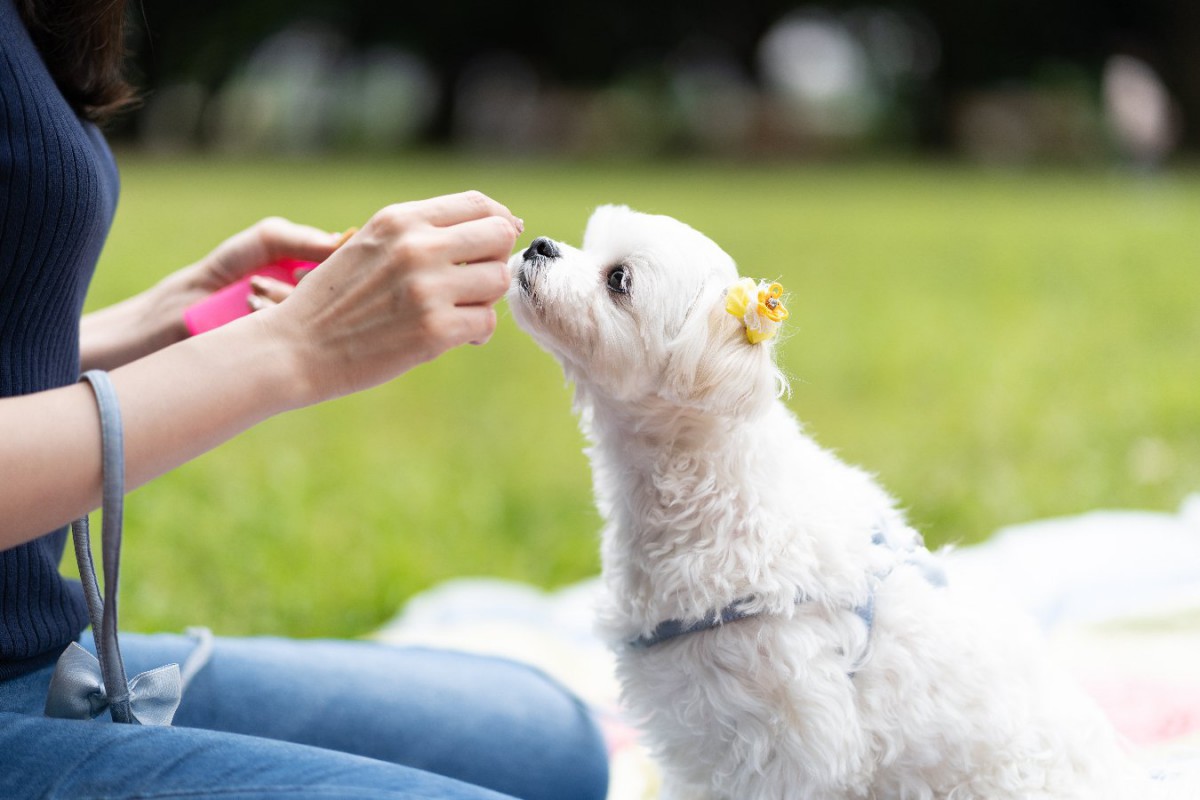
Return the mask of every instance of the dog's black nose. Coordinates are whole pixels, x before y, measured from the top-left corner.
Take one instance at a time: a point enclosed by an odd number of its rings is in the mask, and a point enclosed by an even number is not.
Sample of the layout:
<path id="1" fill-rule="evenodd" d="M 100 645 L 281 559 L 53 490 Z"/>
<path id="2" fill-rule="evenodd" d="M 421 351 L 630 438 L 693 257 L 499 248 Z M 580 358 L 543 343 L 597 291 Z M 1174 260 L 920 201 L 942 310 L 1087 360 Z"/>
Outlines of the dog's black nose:
<path id="1" fill-rule="evenodd" d="M 552 239 L 544 237 L 537 237 L 531 244 L 523 256 L 527 261 L 536 257 L 550 259 L 556 259 L 561 255 L 557 246 Z"/>

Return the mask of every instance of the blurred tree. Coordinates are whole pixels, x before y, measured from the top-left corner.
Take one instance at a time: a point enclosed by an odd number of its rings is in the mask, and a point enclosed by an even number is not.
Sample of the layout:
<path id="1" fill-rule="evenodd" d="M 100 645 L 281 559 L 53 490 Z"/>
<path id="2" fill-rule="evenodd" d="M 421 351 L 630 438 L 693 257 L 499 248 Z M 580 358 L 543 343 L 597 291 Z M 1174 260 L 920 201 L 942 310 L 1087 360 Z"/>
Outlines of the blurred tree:
<path id="1" fill-rule="evenodd" d="M 263 37 L 300 18 L 328 24 L 357 44 L 396 42 L 425 57 L 439 73 L 447 97 L 465 65 L 482 52 L 518 51 L 542 73 L 566 84 L 597 85 L 660 60 L 681 44 L 697 37 L 719 40 L 752 72 L 755 50 L 765 31 L 784 14 L 801 6 L 842 10 L 867 6 L 892 7 L 923 14 L 941 38 L 942 56 L 933 94 L 920 111 L 920 141 L 933 146 L 945 145 L 948 133 L 945 99 L 967 89 L 1035 79 L 1054 61 L 1077 65 L 1095 79 L 1106 57 L 1117 51 L 1133 51 L 1157 68 L 1182 105 L 1185 118 L 1200 119 L 1200 4 L 1190 0 L 912 0 L 906 2 L 841 0 L 813 3 L 773 0 L 743 3 L 670 1 L 659 3 L 612 0 L 580 3 L 534 0 L 518 5 L 480 2 L 440 3 L 380 3 L 375 0 L 211 0 L 203 4 L 142 0 L 137 34 L 132 39 L 136 66 L 147 89 L 187 76 L 212 88 L 221 83 Z M 442 109 L 434 136 L 449 133 L 449 106 Z M 1188 144 L 1198 146 L 1196 130 L 1188 130 Z"/>

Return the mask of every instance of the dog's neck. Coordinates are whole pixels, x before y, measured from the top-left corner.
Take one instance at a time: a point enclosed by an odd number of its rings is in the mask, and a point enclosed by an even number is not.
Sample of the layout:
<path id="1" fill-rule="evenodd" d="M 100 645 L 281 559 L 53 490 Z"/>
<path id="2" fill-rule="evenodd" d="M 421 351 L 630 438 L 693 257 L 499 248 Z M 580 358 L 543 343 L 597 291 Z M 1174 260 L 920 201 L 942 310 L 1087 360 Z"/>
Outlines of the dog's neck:
<path id="1" fill-rule="evenodd" d="M 738 418 L 730 416 L 719 416 L 672 404 L 657 398 L 651 398 L 641 402 L 613 401 L 600 398 L 589 400 L 583 414 L 585 431 L 596 447 L 618 444 L 623 458 L 631 458 L 636 464 L 655 464 L 666 452 L 681 453 L 711 449 L 737 437 L 744 431 L 753 430 L 767 414 L 761 413 L 752 418 Z"/>

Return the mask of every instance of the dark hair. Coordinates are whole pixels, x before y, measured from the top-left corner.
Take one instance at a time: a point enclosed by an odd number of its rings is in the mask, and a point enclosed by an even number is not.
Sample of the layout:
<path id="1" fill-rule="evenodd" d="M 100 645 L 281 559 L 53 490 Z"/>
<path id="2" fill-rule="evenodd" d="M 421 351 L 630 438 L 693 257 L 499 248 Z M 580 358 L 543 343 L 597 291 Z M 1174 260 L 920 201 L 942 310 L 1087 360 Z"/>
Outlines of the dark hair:
<path id="1" fill-rule="evenodd" d="M 18 0 L 17 4 L 28 29 L 59 89 L 75 112 L 88 121 L 102 123 L 136 102 L 136 93 L 124 77 L 123 68 L 125 56 L 124 31 L 126 0 Z"/>

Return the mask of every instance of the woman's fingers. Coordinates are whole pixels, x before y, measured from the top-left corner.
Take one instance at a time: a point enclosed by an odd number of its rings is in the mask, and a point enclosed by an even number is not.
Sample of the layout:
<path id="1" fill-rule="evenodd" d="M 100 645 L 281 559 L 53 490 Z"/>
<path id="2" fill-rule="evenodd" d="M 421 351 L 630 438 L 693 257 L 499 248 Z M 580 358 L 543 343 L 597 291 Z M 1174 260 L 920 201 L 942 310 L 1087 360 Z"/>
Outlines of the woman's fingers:
<path id="1" fill-rule="evenodd" d="M 255 275 L 250 278 L 250 285 L 252 292 L 247 298 L 247 303 L 252 310 L 257 311 L 279 303 L 288 297 L 295 288 L 290 284 L 264 275 Z"/>
<path id="2" fill-rule="evenodd" d="M 489 261 L 455 267 L 447 276 L 451 283 L 451 296 L 455 306 L 466 306 L 496 303 L 507 291 L 510 284 L 509 270 L 506 261 Z"/>
<path id="3" fill-rule="evenodd" d="M 492 216 L 498 216 L 508 221 L 519 234 L 523 231 L 523 222 L 513 215 L 507 207 L 480 192 L 472 190 L 465 192 L 409 203 L 401 204 L 395 208 L 412 213 L 429 223 L 439 227 L 444 227 Z"/>
<path id="4" fill-rule="evenodd" d="M 463 194 L 389 206 L 374 215 L 364 228 L 361 245 L 387 250 L 390 259 L 408 269 L 444 269 L 451 266 L 480 262 L 507 261 L 517 238 L 521 226 L 506 208 L 476 191 Z"/>
<path id="5" fill-rule="evenodd" d="M 260 264 L 273 262 L 281 258 L 290 258 L 320 262 L 327 258 L 343 241 L 343 234 L 339 232 L 330 232 L 277 217 L 263 220 L 250 230 L 257 231 L 263 250 L 262 254 L 254 254 L 263 258 Z"/>
<path id="6" fill-rule="evenodd" d="M 282 258 L 289 258 L 319 262 L 325 260 L 341 243 L 341 234 L 327 232 L 311 226 L 303 225 L 280 218 L 274 217 L 265 219 L 228 239 L 197 265 L 200 269 L 199 284 L 211 290 L 220 288 L 239 279 L 249 272 Z"/>
<path id="7" fill-rule="evenodd" d="M 476 345 L 482 345 L 488 342 L 495 330 L 497 322 L 496 311 L 492 306 L 468 306 L 456 309 L 459 314 L 460 336 L 458 343 L 468 343 Z"/>
<path id="8" fill-rule="evenodd" d="M 516 234 L 508 221 L 503 218 L 492 216 L 460 223 L 438 231 L 442 239 L 441 254 L 447 261 L 458 264 L 487 261 L 507 260 L 516 240 Z"/>

